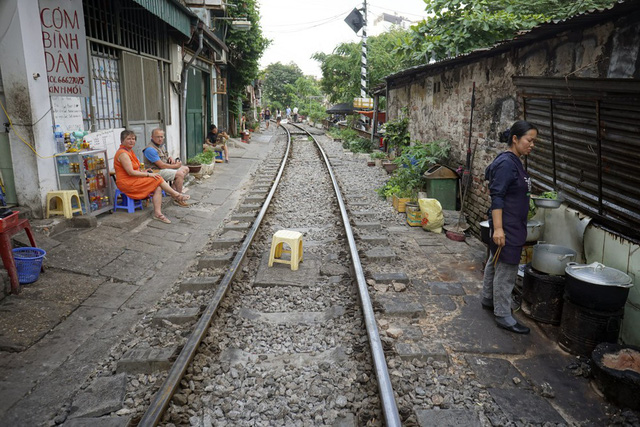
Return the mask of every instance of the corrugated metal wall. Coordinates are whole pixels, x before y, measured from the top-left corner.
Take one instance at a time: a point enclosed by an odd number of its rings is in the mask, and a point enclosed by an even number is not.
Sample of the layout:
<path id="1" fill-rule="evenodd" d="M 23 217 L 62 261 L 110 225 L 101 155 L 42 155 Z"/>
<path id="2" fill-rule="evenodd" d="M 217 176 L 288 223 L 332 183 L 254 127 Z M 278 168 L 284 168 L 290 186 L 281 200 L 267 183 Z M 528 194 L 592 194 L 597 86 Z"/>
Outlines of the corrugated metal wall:
<path id="1" fill-rule="evenodd" d="M 604 225 L 615 229 L 631 237 L 640 238 L 640 96 L 636 82 L 605 79 L 582 79 L 575 85 L 563 79 L 535 79 L 519 78 L 514 80 L 524 100 L 525 118 L 538 126 L 540 132 L 538 141 L 534 150 L 527 160 L 527 166 L 535 187 L 541 190 L 560 190 L 569 203 L 595 218 Z"/>

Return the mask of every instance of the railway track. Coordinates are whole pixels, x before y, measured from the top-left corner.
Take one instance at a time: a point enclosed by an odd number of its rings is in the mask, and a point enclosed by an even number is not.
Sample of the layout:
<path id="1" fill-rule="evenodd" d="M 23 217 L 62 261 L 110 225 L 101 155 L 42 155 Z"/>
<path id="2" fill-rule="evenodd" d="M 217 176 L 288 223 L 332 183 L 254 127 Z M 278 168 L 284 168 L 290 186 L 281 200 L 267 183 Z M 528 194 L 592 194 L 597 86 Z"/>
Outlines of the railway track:
<path id="1" fill-rule="evenodd" d="M 223 275 L 171 369 L 139 422 L 143 426 L 164 424 L 219 425 L 300 425 L 345 423 L 352 425 L 401 424 L 353 232 L 339 186 L 326 154 L 307 131 L 288 125 L 276 145 L 281 156 L 265 163 L 257 173 L 254 191 L 240 208 L 250 212 L 236 216 L 237 230 L 247 229 L 244 240 L 231 247 L 212 243 L 211 252 L 201 263 L 210 267 L 205 273 Z M 280 229 L 292 229 L 304 233 L 304 259 L 298 271 L 292 271 L 285 263 L 267 267 L 271 236 Z M 251 210 L 258 212 L 252 222 L 246 223 L 252 216 Z M 230 262 L 212 263 L 226 258 Z M 228 232 L 235 233 L 232 223 Z"/>

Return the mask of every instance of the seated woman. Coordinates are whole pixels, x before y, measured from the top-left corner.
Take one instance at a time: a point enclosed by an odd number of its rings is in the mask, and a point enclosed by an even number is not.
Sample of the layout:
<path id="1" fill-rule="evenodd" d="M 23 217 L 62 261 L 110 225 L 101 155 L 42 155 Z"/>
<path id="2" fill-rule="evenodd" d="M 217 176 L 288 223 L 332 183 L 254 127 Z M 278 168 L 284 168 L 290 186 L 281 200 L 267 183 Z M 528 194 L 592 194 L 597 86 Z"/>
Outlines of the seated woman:
<path id="1" fill-rule="evenodd" d="M 226 164 L 229 160 L 228 148 L 226 142 L 230 136 L 223 131 L 219 132 L 215 124 L 212 124 L 203 145 L 203 150 L 208 151 L 223 152 L 223 159 Z"/>
<path id="2" fill-rule="evenodd" d="M 145 199 L 152 193 L 153 210 L 154 208 L 153 219 L 166 223 L 172 223 L 161 211 L 162 197 L 162 190 L 178 201 L 184 202 L 191 197 L 175 191 L 158 173 L 154 173 L 150 170 L 144 171 L 140 170 L 140 163 L 137 157 L 133 151 L 137 138 L 133 131 L 125 130 L 121 134 L 121 144 L 114 158 L 114 167 L 116 175 L 116 184 L 119 190 L 132 199 Z"/>

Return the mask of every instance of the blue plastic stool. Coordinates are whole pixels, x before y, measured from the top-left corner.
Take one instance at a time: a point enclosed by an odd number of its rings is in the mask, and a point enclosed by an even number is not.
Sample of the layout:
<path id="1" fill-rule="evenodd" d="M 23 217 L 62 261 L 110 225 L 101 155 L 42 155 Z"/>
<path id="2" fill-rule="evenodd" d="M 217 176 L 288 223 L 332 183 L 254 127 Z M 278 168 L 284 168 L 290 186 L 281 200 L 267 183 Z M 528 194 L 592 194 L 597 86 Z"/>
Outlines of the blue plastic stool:
<path id="1" fill-rule="evenodd" d="M 128 213 L 132 213 L 138 208 L 143 209 L 142 200 L 138 200 L 132 199 L 128 197 L 117 188 L 116 188 L 115 192 L 114 201 L 114 212 L 118 209 L 122 209 L 127 210 Z M 120 197 L 121 203 L 117 203 Z"/>
<path id="2" fill-rule="evenodd" d="M 217 161 L 222 162 L 224 161 L 223 156 L 223 152 L 221 151 L 216 151 L 215 154 L 214 160 Z"/>

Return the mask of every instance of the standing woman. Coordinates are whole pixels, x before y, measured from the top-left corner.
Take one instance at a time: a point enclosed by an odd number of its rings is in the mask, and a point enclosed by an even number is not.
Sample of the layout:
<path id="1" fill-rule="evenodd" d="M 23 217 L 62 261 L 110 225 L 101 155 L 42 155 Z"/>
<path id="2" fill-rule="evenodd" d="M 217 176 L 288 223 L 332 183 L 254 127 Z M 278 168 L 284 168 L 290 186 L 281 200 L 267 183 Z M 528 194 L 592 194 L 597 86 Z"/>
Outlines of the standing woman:
<path id="1" fill-rule="evenodd" d="M 264 116 L 266 127 L 267 131 L 269 128 L 269 127 L 271 116 L 271 112 L 269 108 L 268 107 L 265 109 Z"/>
<path id="2" fill-rule="evenodd" d="M 180 193 L 173 189 L 158 173 L 154 173 L 150 170 L 144 171 L 140 170 L 140 163 L 137 157 L 133 151 L 137 139 L 135 133 L 129 130 L 124 130 L 121 134 L 121 144 L 114 158 L 114 167 L 116 175 L 116 184 L 119 190 L 132 199 L 146 199 L 152 193 L 152 201 L 154 210 L 153 219 L 166 223 L 172 223 L 161 211 L 162 197 L 162 190 L 178 201 L 184 202 L 191 197 Z"/>
<path id="3" fill-rule="evenodd" d="M 531 330 L 516 321 L 511 312 L 511 295 L 516 279 L 522 248 L 526 240 L 531 180 L 524 168 L 520 158 L 529 154 L 532 150 L 538 133 L 537 128 L 527 121 L 516 121 L 510 129 L 501 134 L 500 142 L 507 142 L 508 150 L 498 155 L 485 171 L 485 179 L 489 181 L 491 204 L 489 212 L 490 234 L 492 238 L 490 242 L 490 256 L 485 269 L 482 296 L 482 306 L 487 309 L 493 309 L 496 323 L 500 327 L 515 333 L 526 334 Z"/>

